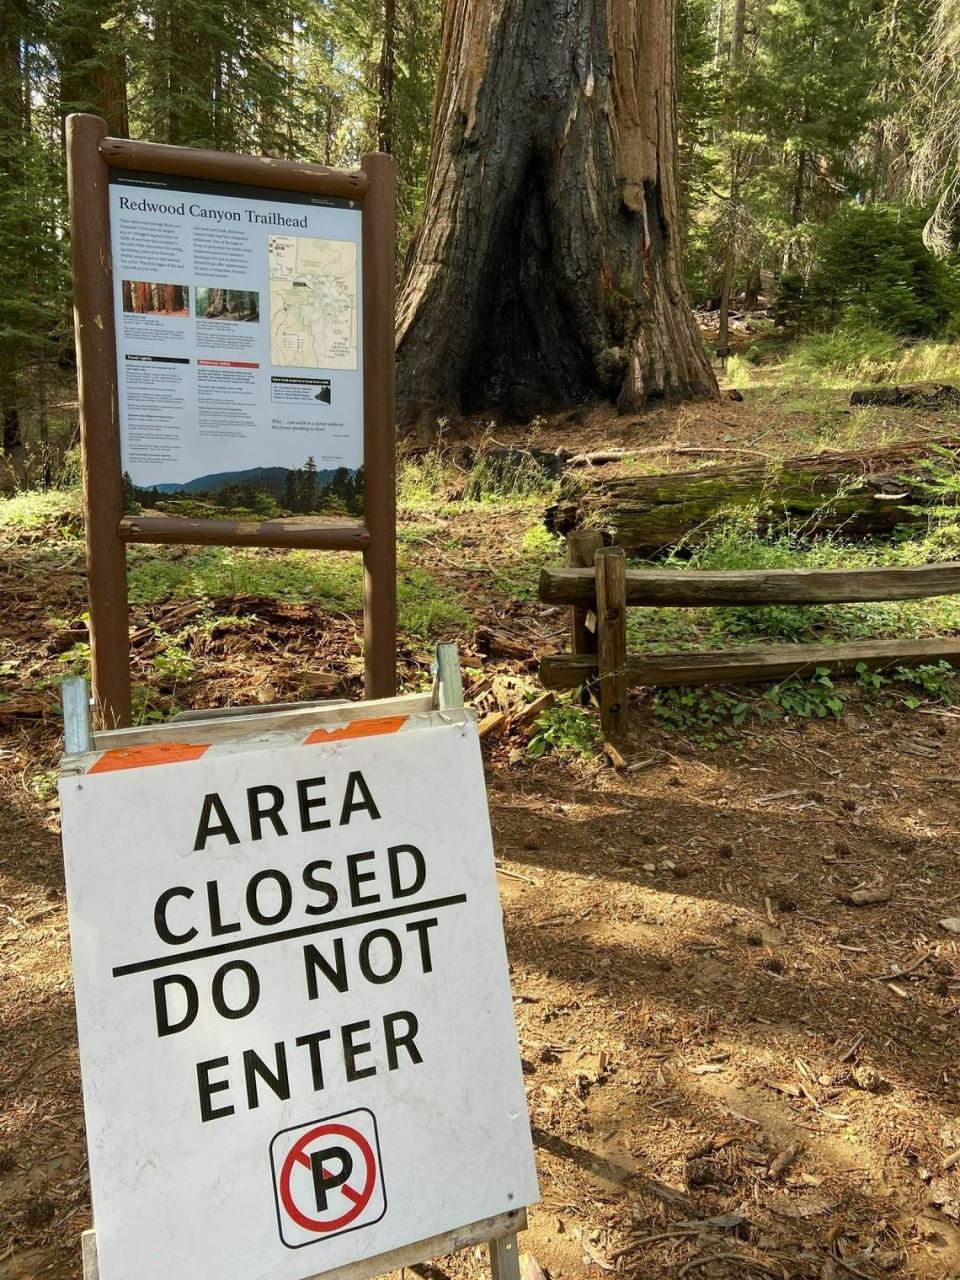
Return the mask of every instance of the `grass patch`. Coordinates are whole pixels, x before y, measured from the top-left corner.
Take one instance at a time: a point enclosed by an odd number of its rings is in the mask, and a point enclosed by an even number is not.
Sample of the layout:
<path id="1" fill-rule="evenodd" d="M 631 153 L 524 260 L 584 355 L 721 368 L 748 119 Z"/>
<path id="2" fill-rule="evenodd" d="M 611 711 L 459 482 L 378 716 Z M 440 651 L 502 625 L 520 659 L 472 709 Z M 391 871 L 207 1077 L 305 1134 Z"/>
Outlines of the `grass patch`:
<path id="1" fill-rule="evenodd" d="M 426 569 L 415 568 L 401 571 L 397 583 L 398 621 L 400 631 L 427 640 L 434 639 L 464 630 L 473 624 L 472 616 L 454 593 L 441 587 Z"/>
<path id="2" fill-rule="evenodd" d="M 847 389 L 866 384 L 960 380 L 960 342 L 945 340 L 905 340 L 874 325 L 862 322 L 848 321 L 831 330 L 807 334 L 791 344 L 755 344 L 728 362 L 727 375 L 731 384 L 741 387 L 768 385 L 773 374 L 778 385 L 786 389 L 804 388 L 802 394 L 786 401 L 782 406 L 785 411 L 820 410 L 818 391 Z"/>
<path id="3" fill-rule="evenodd" d="M 212 547 L 193 553 L 178 555 L 143 547 L 132 547 L 129 553 L 129 594 L 132 603 L 150 604 L 183 597 L 222 598 L 240 595 L 259 595 L 287 601 L 324 603 L 347 611 L 359 609 L 362 598 L 362 567 L 357 556 L 332 553 L 321 554 L 302 551 L 274 551 Z"/>
<path id="4" fill-rule="evenodd" d="M 18 532 L 57 528 L 78 535 L 82 534 L 81 515 L 81 492 L 76 487 L 67 489 L 24 490 L 10 497 L 0 499 L 0 529 Z"/>
<path id="5" fill-rule="evenodd" d="M 558 482 L 535 457 L 521 450 L 495 451 L 480 449 L 474 454 L 468 466 L 461 465 L 441 440 L 435 447 L 417 456 L 400 459 L 397 474 L 397 497 L 399 509 L 410 513 L 438 515 L 452 515 L 473 510 L 516 510 L 528 507 L 538 508 L 556 493 Z"/>
<path id="6" fill-rule="evenodd" d="M 247 595 L 260 596 L 292 603 L 309 603 L 356 614 L 362 608 L 362 563 L 358 556 L 302 551 L 275 552 L 257 549 L 207 548 L 195 553 L 173 556 L 169 552 L 139 547 L 131 549 L 129 579 L 131 603 L 154 604 L 177 598 L 221 599 Z M 456 594 L 438 583 L 436 578 L 423 569 L 401 567 L 398 577 L 398 621 L 401 631 L 426 640 L 467 628 L 473 619 Z"/>
<path id="7" fill-rule="evenodd" d="M 512 600 L 519 601 L 531 601 L 537 599 L 539 574 L 544 565 L 563 559 L 565 544 L 563 537 L 549 533 L 540 520 L 525 531 L 520 540 L 519 551 L 512 554 L 505 549 L 505 563 L 495 571 L 491 583 L 495 590 Z"/>
<path id="8" fill-rule="evenodd" d="M 960 597 L 947 596 L 922 600 L 823 605 L 778 605 L 684 609 L 666 608 L 631 608 L 627 613 L 628 645 L 633 649 L 660 651 L 677 648 L 715 648 L 771 642 L 836 642 L 872 638 L 916 637 L 960 633 Z M 894 567 L 930 563 L 960 556 L 960 526 L 953 522 L 932 527 L 926 536 L 892 543 L 846 543 L 836 537 L 807 541 L 786 534 L 766 538 L 736 522 L 710 530 L 703 543 L 684 557 L 677 551 L 661 567 L 679 570 L 713 570 Z"/>

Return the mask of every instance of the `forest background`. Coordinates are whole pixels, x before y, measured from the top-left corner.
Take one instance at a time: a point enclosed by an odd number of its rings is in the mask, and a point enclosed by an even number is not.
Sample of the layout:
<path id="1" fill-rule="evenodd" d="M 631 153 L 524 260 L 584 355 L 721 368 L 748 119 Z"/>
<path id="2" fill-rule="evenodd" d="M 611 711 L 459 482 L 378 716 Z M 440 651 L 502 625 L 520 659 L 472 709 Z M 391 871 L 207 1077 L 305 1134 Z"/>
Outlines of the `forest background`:
<path id="1" fill-rule="evenodd" d="M 955 0 L 680 0 L 676 17 L 684 263 L 692 304 L 720 312 L 717 348 L 728 347 L 727 311 L 769 304 L 774 321 L 801 329 L 839 329 L 841 341 L 871 345 L 879 334 L 954 336 L 960 312 L 960 281 L 954 256 L 960 7 Z M 48 471 L 74 436 L 77 415 L 68 388 L 74 362 L 63 144 L 65 115 L 88 110 L 104 116 L 113 135 L 349 166 L 367 149 L 390 150 L 398 163 L 398 262 L 401 268 L 422 211 L 439 53 L 440 0 L 339 0 L 307 6 L 272 0 L 251 7 L 233 0 L 161 0 L 135 5 L 97 0 L 0 0 L 0 395 L 5 449 Z"/>

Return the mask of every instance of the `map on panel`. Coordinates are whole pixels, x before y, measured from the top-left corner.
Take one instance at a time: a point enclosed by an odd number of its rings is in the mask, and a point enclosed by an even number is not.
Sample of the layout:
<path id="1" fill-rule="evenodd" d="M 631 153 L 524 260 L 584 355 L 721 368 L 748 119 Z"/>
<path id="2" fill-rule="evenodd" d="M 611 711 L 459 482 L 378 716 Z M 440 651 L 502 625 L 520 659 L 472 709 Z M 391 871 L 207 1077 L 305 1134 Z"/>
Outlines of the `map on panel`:
<path id="1" fill-rule="evenodd" d="M 271 360 L 274 366 L 354 370 L 358 368 L 357 246 L 355 242 L 313 237 L 268 236 Z"/>

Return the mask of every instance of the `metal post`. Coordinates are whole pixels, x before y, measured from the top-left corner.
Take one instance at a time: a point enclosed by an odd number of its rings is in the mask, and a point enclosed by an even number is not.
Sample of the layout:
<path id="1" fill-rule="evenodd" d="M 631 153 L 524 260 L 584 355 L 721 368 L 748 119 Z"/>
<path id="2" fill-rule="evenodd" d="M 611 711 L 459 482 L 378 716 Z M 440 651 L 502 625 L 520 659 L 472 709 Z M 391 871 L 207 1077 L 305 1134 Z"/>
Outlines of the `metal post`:
<path id="1" fill-rule="evenodd" d="M 86 679 L 81 677 L 70 677 L 61 682 L 61 691 L 64 731 L 64 749 L 66 755 L 81 754 L 92 751 L 94 747 L 89 690 Z"/>
<path id="2" fill-rule="evenodd" d="M 463 687 L 457 646 L 452 643 L 442 643 L 437 645 L 435 702 L 438 710 L 453 710 L 462 709 L 464 705 Z"/>

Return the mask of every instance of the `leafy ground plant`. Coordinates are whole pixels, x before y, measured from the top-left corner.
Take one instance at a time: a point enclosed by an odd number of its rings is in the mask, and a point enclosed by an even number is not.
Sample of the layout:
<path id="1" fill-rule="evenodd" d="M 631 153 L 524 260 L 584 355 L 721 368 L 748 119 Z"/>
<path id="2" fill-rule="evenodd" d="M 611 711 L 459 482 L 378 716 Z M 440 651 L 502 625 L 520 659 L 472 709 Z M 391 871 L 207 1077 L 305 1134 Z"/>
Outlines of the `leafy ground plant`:
<path id="1" fill-rule="evenodd" d="M 722 727 L 740 728 L 749 712 L 749 704 L 723 689 L 706 689 L 698 687 L 676 687 L 657 690 L 654 695 L 653 714 L 665 726 L 687 735 L 706 740 L 714 732 Z"/>
<path id="2" fill-rule="evenodd" d="M 805 680 L 800 677 L 792 677 L 773 686 L 764 693 L 763 699 L 788 715 L 804 719 L 839 717 L 843 712 L 845 703 L 850 693 L 837 687 L 831 677 L 827 667 L 818 667 L 811 678 Z"/>
<path id="3" fill-rule="evenodd" d="M 567 758 L 590 758 L 596 754 L 599 743 L 598 728 L 594 717 L 571 701 L 556 702 L 540 714 L 535 722 L 536 730 L 529 742 L 527 750 L 531 757 L 540 758 L 550 751 Z"/>

